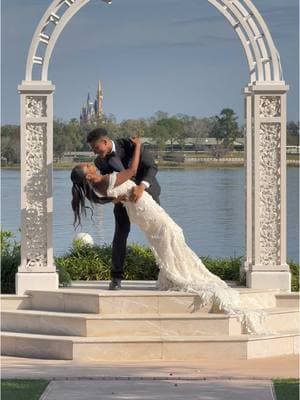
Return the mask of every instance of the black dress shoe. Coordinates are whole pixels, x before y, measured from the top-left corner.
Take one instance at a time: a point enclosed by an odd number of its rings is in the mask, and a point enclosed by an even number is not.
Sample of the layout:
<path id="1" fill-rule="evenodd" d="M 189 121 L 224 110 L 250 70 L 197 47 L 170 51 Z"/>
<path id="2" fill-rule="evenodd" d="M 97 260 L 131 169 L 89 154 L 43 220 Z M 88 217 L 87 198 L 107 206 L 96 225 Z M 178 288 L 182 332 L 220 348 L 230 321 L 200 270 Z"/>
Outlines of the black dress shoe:
<path id="1" fill-rule="evenodd" d="M 109 290 L 120 290 L 121 288 L 121 279 L 116 278 L 112 278 L 111 282 L 109 284 Z"/>

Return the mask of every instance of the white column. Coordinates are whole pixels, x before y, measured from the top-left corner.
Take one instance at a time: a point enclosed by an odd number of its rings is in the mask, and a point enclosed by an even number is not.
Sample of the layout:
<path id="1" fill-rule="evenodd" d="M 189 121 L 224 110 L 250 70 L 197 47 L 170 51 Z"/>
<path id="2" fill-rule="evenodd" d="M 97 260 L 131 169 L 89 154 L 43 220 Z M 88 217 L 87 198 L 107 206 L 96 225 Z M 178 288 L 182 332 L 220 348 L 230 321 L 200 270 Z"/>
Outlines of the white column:
<path id="1" fill-rule="evenodd" d="M 52 229 L 53 207 L 52 181 L 53 161 L 53 94 L 55 87 L 48 81 L 24 81 L 18 88 L 21 98 L 21 264 L 16 275 L 16 291 L 18 295 L 23 294 L 27 290 L 53 290 L 58 289 L 58 277 L 53 259 Z"/>
<path id="2" fill-rule="evenodd" d="M 252 227 L 251 231 L 252 239 L 252 251 L 249 250 L 249 257 L 247 277 L 247 286 L 253 288 L 275 289 L 290 290 L 291 286 L 291 278 L 288 266 L 286 262 L 286 95 L 288 87 L 283 83 L 260 84 L 256 83 L 250 89 L 252 93 L 253 127 L 252 145 L 252 170 L 251 211 Z"/>
<path id="3" fill-rule="evenodd" d="M 252 109 L 252 93 L 247 86 L 244 91 L 245 95 L 245 101 L 244 99 L 245 109 L 244 113 L 245 115 L 245 121 L 244 156 L 245 182 L 244 194 L 245 192 L 245 246 L 246 252 L 244 265 L 241 266 L 240 271 L 240 277 L 242 281 L 246 278 L 246 274 L 249 270 L 249 267 L 252 263 L 252 135 L 253 126 Z"/>

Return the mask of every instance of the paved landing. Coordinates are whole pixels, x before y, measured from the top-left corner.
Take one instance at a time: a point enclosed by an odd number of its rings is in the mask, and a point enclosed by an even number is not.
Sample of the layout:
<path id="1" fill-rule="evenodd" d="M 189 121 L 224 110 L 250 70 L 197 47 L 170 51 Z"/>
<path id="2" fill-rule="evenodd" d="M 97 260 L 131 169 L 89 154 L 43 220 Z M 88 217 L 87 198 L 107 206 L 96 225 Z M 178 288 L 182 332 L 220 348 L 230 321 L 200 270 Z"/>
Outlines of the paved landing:
<path id="1" fill-rule="evenodd" d="M 275 378 L 299 378 L 299 358 L 296 354 L 290 356 L 275 357 L 263 359 L 241 360 L 200 360 L 196 362 L 155 362 L 141 363 L 85 362 L 77 362 L 70 360 L 49 360 L 8 357 L 1 357 L 1 374 L 3 379 L 12 379 L 16 378 L 27 379 L 75 379 L 79 378 L 86 379 L 103 379 L 129 378 L 137 380 L 140 379 L 173 379 L 200 380 L 205 378 L 212 379 L 218 379 L 267 380 Z"/>
<path id="2" fill-rule="evenodd" d="M 74 381 L 52 381 L 41 398 L 41 400 L 97 400 L 101 399 L 110 400 L 171 400 L 263 400 L 274 400 L 270 381 L 224 381 L 218 380 L 200 381 L 180 380 L 176 381 L 164 380 L 139 381 L 135 380 L 125 381 L 112 380 L 106 381 L 80 380 Z"/>

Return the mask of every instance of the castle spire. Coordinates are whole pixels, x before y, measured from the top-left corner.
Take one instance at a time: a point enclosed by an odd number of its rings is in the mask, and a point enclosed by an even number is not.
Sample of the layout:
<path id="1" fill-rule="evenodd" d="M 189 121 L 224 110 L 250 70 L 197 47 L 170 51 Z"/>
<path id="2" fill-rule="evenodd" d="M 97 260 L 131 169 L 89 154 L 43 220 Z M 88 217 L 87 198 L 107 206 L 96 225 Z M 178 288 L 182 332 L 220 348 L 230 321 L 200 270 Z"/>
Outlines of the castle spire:
<path id="1" fill-rule="evenodd" d="M 98 86 L 96 98 L 95 104 L 96 112 L 97 116 L 101 116 L 103 113 L 103 94 L 102 83 L 100 79 L 98 82 Z"/>
<path id="2" fill-rule="evenodd" d="M 97 90 L 95 98 L 92 102 L 90 92 L 88 92 L 86 103 L 82 106 L 80 118 L 81 123 L 85 123 L 93 121 L 96 121 L 97 117 L 99 117 L 103 116 L 103 94 L 102 83 L 100 79 L 98 82 Z"/>
<path id="3" fill-rule="evenodd" d="M 98 82 L 98 86 L 97 95 L 102 95 L 100 96 L 104 95 L 102 93 L 102 83 L 100 79 Z"/>

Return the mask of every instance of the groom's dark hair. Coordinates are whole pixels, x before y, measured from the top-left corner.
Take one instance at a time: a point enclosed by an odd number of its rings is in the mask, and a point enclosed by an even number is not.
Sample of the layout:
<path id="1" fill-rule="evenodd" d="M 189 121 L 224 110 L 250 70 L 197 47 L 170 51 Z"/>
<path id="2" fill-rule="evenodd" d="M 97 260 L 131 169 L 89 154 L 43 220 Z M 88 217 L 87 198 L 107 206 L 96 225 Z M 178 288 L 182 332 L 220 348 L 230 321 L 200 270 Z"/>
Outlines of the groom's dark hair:
<path id="1" fill-rule="evenodd" d="M 106 129 L 102 128 L 97 128 L 88 133 L 87 138 L 87 143 L 91 143 L 96 141 L 100 139 L 105 137 L 109 137 L 109 135 Z"/>

